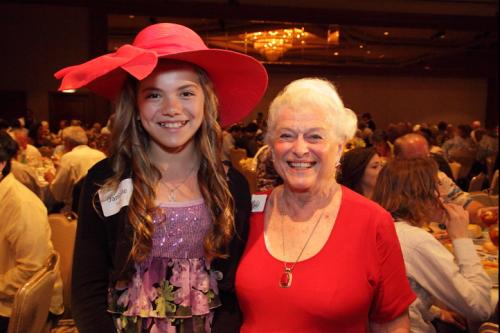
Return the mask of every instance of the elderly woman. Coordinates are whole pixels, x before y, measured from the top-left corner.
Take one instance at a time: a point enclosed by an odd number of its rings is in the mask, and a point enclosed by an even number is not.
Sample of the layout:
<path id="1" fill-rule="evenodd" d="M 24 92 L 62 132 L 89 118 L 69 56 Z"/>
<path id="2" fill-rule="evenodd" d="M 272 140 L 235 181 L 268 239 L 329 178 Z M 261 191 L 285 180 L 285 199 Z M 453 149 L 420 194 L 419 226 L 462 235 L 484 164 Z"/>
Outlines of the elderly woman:
<path id="1" fill-rule="evenodd" d="M 418 297 L 410 307 L 411 333 L 429 333 L 436 332 L 431 322 L 435 318 L 451 323 L 463 329 L 466 327 L 463 317 L 473 321 L 486 321 L 492 312 L 490 298 L 491 281 L 483 269 L 473 243 L 467 235 L 468 214 L 461 206 L 449 203 L 444 205 L 439 199 L 437 165 L 431 158 L 417 158 L 413 159 L 396 159 L 388 163 L 380 173 L 374 193 L 373 199 L 390 212 L 394 218 L 405 261 L 407 275 L 411 285 Z M 427 226 L 430 221 L 441 221 L 445 222 L 448 235 L 451 240 L 454 254 L 450 253 L 440 242 L 422 227 Z M 432 305 L 437 301 L 449 310 L 444 311 Z"/>
<path id="2" fill-rule="evenodd" d="M 271 147 L 275 168 L 285 183 L 271 191 L 254 197 L 249 239 L 237 272 L 236 289 L 244 318 L 241 332 L 377 332 L 408 332 L 409 324 L 407 309 L 415 298 L 405 275 L 403 259 L 391 217 L 385 210 L 362 196 L 336 183 L 335 171 L 346 141 L 352 137 L 356 128 L 356 117 L 352 112 L 346 111 L 336 89 L 330 82 L 315 78 L 307 78 L 291 82 L 272 102 L 269 112 L 267 142 Z"/>
<path id="3" fill-rule="evenodd" d="M 371 147 L 369 148 L 355 148 L 344 153 L 340 161 L 340 166 L 336 178 L 338 183 L 347 187 L 368 198 L 372 198 L 373 191 L 380 171 L 385 162 L 376 152 L 375 148 Z"/>

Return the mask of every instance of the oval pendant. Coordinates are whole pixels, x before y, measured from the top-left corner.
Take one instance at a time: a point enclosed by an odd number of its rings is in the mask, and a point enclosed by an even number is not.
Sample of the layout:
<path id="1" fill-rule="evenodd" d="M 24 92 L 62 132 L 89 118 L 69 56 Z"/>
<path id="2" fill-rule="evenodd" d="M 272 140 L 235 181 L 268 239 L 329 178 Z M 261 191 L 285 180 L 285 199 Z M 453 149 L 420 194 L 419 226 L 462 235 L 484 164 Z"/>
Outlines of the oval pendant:
<path id="1" fill-rule="evenodd" d="M 291 286 L 292 280 L 292 272 L 288 270 L 285 270 L 282 274 L 279 281 L 279 286 L 282 288 L 288 288 Z"/>

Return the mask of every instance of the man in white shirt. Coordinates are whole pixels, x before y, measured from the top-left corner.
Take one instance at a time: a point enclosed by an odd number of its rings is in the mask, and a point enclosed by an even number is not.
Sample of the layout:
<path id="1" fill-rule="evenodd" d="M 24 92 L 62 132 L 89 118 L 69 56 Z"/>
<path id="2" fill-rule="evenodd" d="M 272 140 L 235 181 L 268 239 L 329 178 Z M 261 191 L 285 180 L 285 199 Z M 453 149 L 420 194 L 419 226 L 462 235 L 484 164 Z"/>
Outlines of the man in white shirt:
<path id="1" fill-rule="evenodd" d="M 22 163 L 30 166 L 36 168 L 42 165 L 42 156 L 39 150 L 34 146 L 29 143 L 29 138 L 27 133 L 23 128 L 19 128 L 12 131 L 12 135 L 15 140 L 19 146 L 19 151 L 17 156 L 17 160 Z"/>
<path id="2" fill-rule="evenodd" d="M 24 285 L 37 271 L 41 269 L 53 251 L 53 246 L 51 242 L 51 233 L 46 208 L 39 198 L 32 192 L 18 181 L 10 171 L 12 160 L 17 150 L 17 143 L 5 132 L 0 130 L 0 332 L 6 332 L 9 319 L 11 315 L 14 297 L 18 289 Z M 50 311 L 54 314 L 58 315 L 63 313 L 62 292 L 62 281 L 60 277 L 56 280 L 51 301 Z"/>
<path id="3" fill-rule="evenodd" d="M 62 211 L 70 211 L 72 206 L 73 190 L 74 186 L 80 179 L 86 175 L 88 170 L 95 164 L 106 157 L 104 153 L 96 149 L 91 148 L 87 145 L 88 139 L 84 129 L 79 126 L 68 126 L 63 131 L 63 141 L 67 152 L 61 158 L 55 176 L 49 173 L 45 174 L 45 178 L 50 184 L 50 191 L 55 200 L 65 203 Z"/>

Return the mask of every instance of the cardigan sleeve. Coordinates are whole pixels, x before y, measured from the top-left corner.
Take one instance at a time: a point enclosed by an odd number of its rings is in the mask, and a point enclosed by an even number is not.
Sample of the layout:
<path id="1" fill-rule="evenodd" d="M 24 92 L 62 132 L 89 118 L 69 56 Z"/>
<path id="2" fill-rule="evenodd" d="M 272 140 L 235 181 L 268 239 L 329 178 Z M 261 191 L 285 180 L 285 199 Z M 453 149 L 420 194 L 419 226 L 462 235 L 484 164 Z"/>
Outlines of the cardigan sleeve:
<path id="1" fill-rule="evenodd" d="M 214 260 L 212 267 L 217 270 L 223 272 L 223 279 L 218 283 L 219 291 L 219 297 L 221 298 L 222 306 L 216 309 L 213 322 L 212 333 L 235 333 L 239 332 L 242 321 L 242 314 L 237 299 L 235 289 L 235 280 L 236 270 L 244 249 L 248 236 L 248 222 L 251 211 L 251 197 L 248 184 L 246 180 L 242 174 L 232 167 L 230 167 L 228 173 L 228 183 L 235 205 L 235 233 L 228 249 L 229 255 L 228 259 L 218 259 Z"/>
<path id="2" fill-rule="evenodd" d="M 97 332 L 106 333 L 116 332 L 111 316 L 107 311 L 107 292 L 111 267 L 111 261 L 108 250 L 107 223 L 96 210 L 99 203 L 94 204 L 97 188 L 91 170 L 84 181 L 80 197 L 78 222 L 74 252 L 72 276 L 72 314 L 80 333 L 93 333 Z"/>

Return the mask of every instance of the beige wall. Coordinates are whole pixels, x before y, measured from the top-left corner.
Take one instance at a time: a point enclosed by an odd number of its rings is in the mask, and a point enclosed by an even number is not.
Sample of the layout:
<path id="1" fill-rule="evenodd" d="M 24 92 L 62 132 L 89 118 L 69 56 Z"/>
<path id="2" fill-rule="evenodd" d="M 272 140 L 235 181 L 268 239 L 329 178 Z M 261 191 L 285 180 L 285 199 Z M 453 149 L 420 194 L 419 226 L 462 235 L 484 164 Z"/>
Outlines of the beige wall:
<path id="1" fill-rule="evenodd" d="M 484 122 L 486 111 L 487 79 L 480 79 L 405 77 L 347 76 L 324 76 L 334 82 L 346 106 L 358 113 L 370 112 L 378 125 L 384 129 L 390 122 L 407 121 L 415 123 L 425 122 L 434 123 L 443 120 L 454 124 L 469 123 L 473 120 L 478 119 Z M 313 75 L 307 72 L 290 74 L 270 73 L 269 88 L 263 100 L 249 117 L 247 121 L 255 118 L 257 112 L 267 113 L 267 109 L 272 100 L 283 86 L 298 78 Z"/>
<path id="2" fill-rule="evenodd" d="M 4 66 L 0 79 L 0 90 L 27 90 L 28 106 L 38 119 L 48 119 L 49 106 L 48 93 L 57 89 L 57 81 L 53 77 L 53 73 L 62 67 L 82 62 L 88 59 L 89 49 L 89 19 L 87 10 L 77 7 L 66 7 L 31 5 L 10 5 L 0 4 L 0 30 L 2 34 L 0 41 L 0 63 Z M 487 86 L 486 79 L 430 78 L 359 76 L 336 76 L 327 77 L 335 82 L 346 105 L 358 113 L 371 112 L 378 124 L 384 128 L 390 121 L 434 122 L 444 120 L 454 123 L 467 123 L 474 119 L 484 120 L 486 113 L 486 100 Z M 312 72 L 300 71 L 291 66 L 288 74 L 271 70 L 269 89 L 264 99 L 246 121 L 251 121 L 260 110 L 265 113 L 272 99 L 282 87 L 294 79 L 306 76 L 310 76 Z"/>

